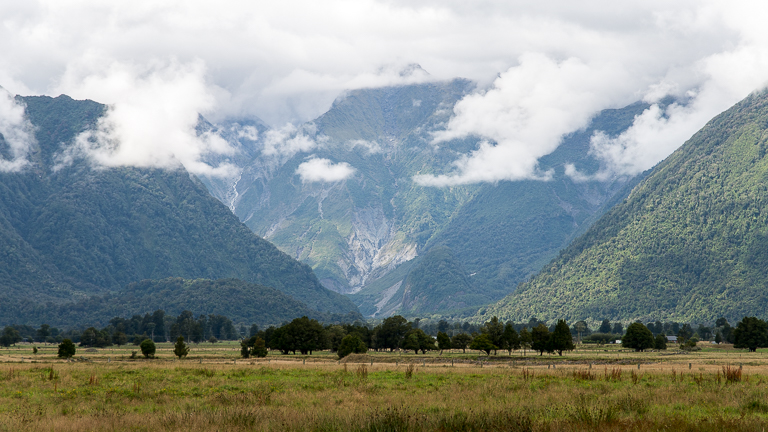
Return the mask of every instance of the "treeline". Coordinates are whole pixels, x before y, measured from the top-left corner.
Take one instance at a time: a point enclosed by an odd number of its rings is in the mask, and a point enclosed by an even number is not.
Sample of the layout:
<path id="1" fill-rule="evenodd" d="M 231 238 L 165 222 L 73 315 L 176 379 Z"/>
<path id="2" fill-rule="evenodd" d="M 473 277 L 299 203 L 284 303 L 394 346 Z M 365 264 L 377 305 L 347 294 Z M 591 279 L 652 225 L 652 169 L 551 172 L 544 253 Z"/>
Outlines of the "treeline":
<path id="1" fill-rule="evenodd" d="M 185 340 L 198 343 L 205 341 L 214 342 L 220 340 L 239 340 L 245 331 L 245 327 L 241 327 L 242 332 L 236 330 L 231 320 L 225 316 L 212 314 L 195 317 L 191 311 L 183 311 L 177 316 L 170 316 L 160 309 L 151 314 L 135 315 L 130 318 L 115 317 L 102 329 L 90 327 L 83 330 L 73 329 L 64 331 L 46 324 L 36 328 L 26 325 L 18 325 L 6 326 L 0 336 L 0 345 L 7 347 L 20 341 L 51 343 L 60 343 L 66 339 L 85 347 L 104 347 L 131 343 L 138 345 L 143 341 L 149 339 L 155 342 L 163 342 L 177 339 L 178 336 L 184 336 Z"/>

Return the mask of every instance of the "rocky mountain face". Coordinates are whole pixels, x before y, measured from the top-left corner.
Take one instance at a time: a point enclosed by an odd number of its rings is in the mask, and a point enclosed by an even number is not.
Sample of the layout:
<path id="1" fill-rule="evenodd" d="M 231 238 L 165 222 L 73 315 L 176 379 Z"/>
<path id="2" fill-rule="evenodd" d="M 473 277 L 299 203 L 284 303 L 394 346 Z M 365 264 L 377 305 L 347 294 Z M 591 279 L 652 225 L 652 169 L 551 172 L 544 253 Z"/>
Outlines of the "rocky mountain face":
<path id="1" fill-rule="evenodd" d="M 217 198 L 226 203 L 247 226 L 295 258 L 311 266 L 325 287 L 349 295 L 365 315 L 380 317 L 396 313 L 409 315 L 474 313 L 478 307 L 500 299 L 556 255 L 558 251 L 597 218 L 629 178 L 614 178 L 604 181 L 576 181 L 565 174 L 564 164 L 573 163 L 581 172 L 594 173 L 601 167 L 589 153 L 589 138 L 598 129 L 610 135 L 622 132 L 647 105 L 639 104 L 601 113 L 587 129 L 566 137 L 559 149 L 541 161 L 541 168 L 555 170 L 552 181 L 522 181 L 437 188 L 420 186 L 413 181 L 414 175 L 450 173 L 454 159 L 477 148 L 480 139 L 470 138 L 433 145 L 432 133 L 442 129 L 453 114 L 453 105 L 475 87 L 471 82 L 458 79 L 454 81 L 350 91 L 340 97 L 327 112 L 312 122 L 293 128 L 261 131 L 255 140 L 237 140 L 241 153 L 230 161 L 241 168 L 233 179 L 202 179 Z M 312 167 L 337 168 L 337 175 L 317 176 Z"/>
<path id="2" fill-rule="evenodd" d="M 277 289 L 319 311 L 338 314 L 357 313 L 357 308 L 346 298 L 323 287 L 307 265 L 301 264 L 251 232 L 223 205 L 211 196 L 201 182 L 183 169 L 169 170 L 128 168 L 94 169 L 83 160 L 55 168 L 57 156 L 81 132 L 93 126 L 106 107 L 93 101 L 77 101 L 65 96 L 19 98 L 34 129 L 35 141 L 30 153 L 30 165 L 21 171 L 0 173 L 0 305 L 0 323 L 31 323 L 38 326 L 47 317 L 39 315 L 45 305 L 70 303 L 119 291 L 127 284 L 147 279 L 161 279 L 171 277 L 220 279 L 235 278 Z M 0 135 L 0 152 L 8 153 L 9 143 Z"/>
<path id="3" fill-rule="evenodd" d="M 734 322 L 746 315 L 768 316 L 768 189 L 768 93 L 752 95 L 712 120 L 680 148 L 653 169 L 625 200 L 611 209 L 535 277 L 503 300 L 482 310 L 476 319 L 483 319 L 495 315 L 502 319 L 527 320 L 534 315 L 539 319 L 598 320 L 712 322 L 722 316 Z"/>

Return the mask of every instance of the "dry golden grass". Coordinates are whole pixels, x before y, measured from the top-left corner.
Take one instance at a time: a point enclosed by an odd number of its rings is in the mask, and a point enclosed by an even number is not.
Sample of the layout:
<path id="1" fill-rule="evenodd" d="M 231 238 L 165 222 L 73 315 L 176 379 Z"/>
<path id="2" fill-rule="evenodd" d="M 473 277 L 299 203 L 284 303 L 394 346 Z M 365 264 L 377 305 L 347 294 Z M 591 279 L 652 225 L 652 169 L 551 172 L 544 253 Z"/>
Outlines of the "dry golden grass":
<path id="1" fill-rule="evenodd" d="M 271 355 L 265 360 L 238 360 L 234 344 L 194 349 L 189 359 L 174 361 L 164 345 L 155 360 L 128 360 L 131 348 L 90 353 L 90 361 L 64 362 L 43 348 L 32 363 L 20 361 L 22 348 L 0 351 L 0 392 L 0 430 L 110 431 L 114 430 L 179 431 L 199 430 L 268 431 L 458 431 L 591 430 L 761 430 L 768 425 L 768 358 L 761 353 L 752 354 L 731 350 L 707 350 L 690 354 L 605 352 L 601 349 L 585 350 L 563 356 L 500 356 L 488 358 L 458 351 L 430 357 L 376 352 L 341 363 L 329 353 L 308 357 Z"/>

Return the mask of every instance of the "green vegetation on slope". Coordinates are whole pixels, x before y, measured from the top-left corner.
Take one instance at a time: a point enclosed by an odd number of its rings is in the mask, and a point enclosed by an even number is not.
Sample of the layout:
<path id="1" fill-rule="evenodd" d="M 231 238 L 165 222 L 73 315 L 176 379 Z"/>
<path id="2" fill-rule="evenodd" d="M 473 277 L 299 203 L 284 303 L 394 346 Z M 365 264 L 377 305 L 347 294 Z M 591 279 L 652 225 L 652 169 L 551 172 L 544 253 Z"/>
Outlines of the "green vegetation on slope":
<path id="1" fill-rule="evenodd" d="M 635 188 L 627 199 L 607 213 L 590 229 L 567 248 L 533 280 L 518 287 L 516 292 L 483 311 L 479 318 L 496 315 L 505 319 L 527 319 L 532 316 L 545 320 L 563 317 L 570 319 L 672 320 L 708 322 L 722 316 L 735 321 L 746 315 L 768 316 L 768 179 L 768 161 L 765 157 L 768 137 L 768 95 L 762 93 L 751 96 L 712 120 L 679 149 L 659 165 Z"/>
<path id="2" fill-rule="evenodd" d="M 50 168 L 57 152 L 103 113 L 103 106 L 90 101 L 75 101 L 65 96 L 23 98 L 29 119 L 36 128 L 37 147 L 33 151 L 33 167 L 21 173 L 0 173 L 0 304 L 0 322 L 36 322 L 43 318 L 34 315 L 37 305 L 46 302 L 60 303 L 117 290 L 130 282 L 171 277 L 220 279 L 235 278 L 275 288 L 302 301 L 314 310 L 344 314 L 357 309 L 348 299 L 321 286 L 309 267 L 294 260 L 251 232 L 225 207 L 211 196 L 200 182 L 183 170 L 134 169 L 130 168 L 92 169 L 82 161 L 55 171 Z"/>

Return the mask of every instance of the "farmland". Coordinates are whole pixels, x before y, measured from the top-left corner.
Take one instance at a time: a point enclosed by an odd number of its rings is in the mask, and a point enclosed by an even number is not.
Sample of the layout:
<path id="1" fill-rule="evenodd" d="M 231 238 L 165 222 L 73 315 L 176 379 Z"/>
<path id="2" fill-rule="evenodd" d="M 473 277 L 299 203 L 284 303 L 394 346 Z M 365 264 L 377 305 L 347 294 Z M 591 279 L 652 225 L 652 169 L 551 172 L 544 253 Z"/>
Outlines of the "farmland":
<path id="1" fill-rule="evenodd" d="M 386 352 L 352 355 L 340 361 L 331 353 L 321 352 L 311 356 L 270 355 L 262 359 L 240 359 L 238 343 L 194 344 L 188 358 L 175 360 L 171 344 L 158 344 L 156 359 L 131 358 L 133 346 L 88 351 L 80 348 L 73 362 L 57 359 L 55 345 L 41 346 L 35 355 L 31 345 L 20 344 L 0 351 L 0 430 L 158 430 L 421 431 L 444 430 L 756 430 L 768 426 L 768 354 L 762 350 L 752 354 L 726 346 L 701 345 L 704 349 L 693 353 L 673 351 L 634 353 L 614 347 L 578 347 L 576 351 L 560 356 L 500 352 L 490 356 L 458 350 L 424 355 Z"/>

